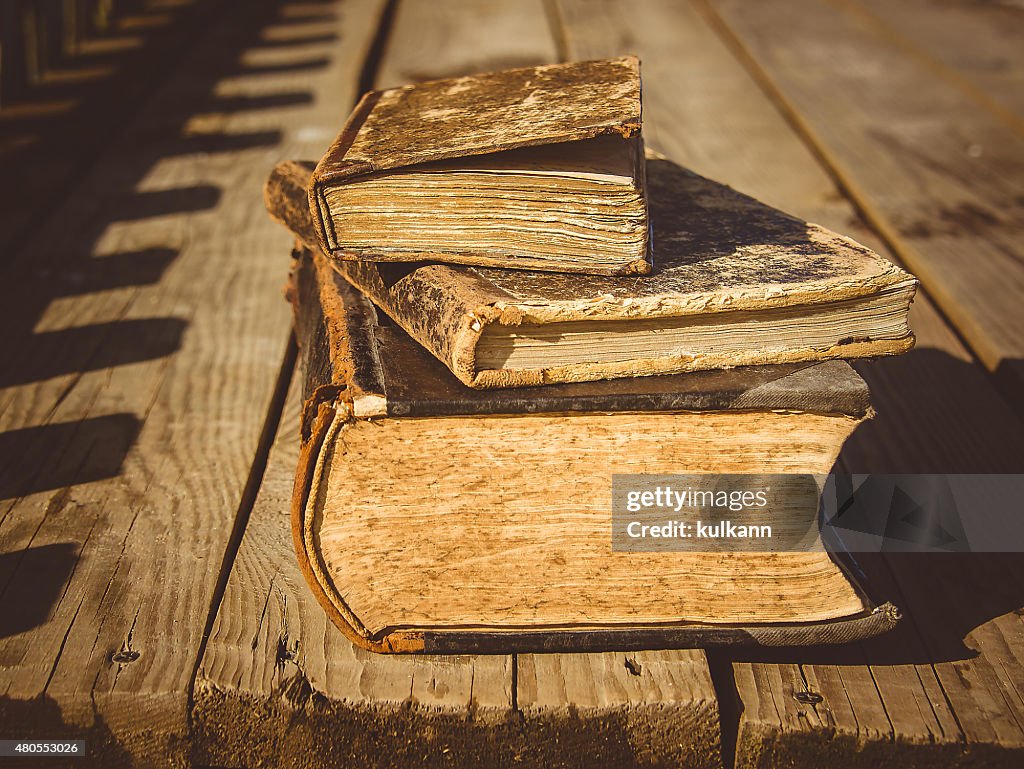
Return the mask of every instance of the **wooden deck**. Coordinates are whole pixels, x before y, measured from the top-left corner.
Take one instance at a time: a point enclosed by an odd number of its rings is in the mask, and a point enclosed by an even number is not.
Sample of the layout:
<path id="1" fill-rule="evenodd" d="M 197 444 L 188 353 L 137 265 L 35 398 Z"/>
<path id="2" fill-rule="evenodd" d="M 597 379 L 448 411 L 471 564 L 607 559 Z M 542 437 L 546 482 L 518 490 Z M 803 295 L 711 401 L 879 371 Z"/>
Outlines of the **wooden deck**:
<path id="1" fill-rule="evenodd" d="M 274 161 L 319 157 L 361 89 L 512 66 L 635 52 L 643 58 L 646 140 L 674 160 L 788 211 L 851 235 L 915 271 L 925 288 L 911 312 L 919 347 L 904 357 L 859 364 L 879 415 L 855 434 L 839 460 L 851 472 L 1024 472 L 1024 11 L 1020 3 L 959 0 L 788 0 L 772 4 L 729 0 L 483 0 L 252 0 L 240 16 L 226 0 L 64 3 L 89 12 L 106 7 L 113 21 L 75 36 L 63 56 L 29 58 L 38 71 L 0 90 L 2 354 L 0 405 L 0 738 L 83 736 L 97 766 L 432 766 L 941 767 L 1024 766 L 1024 556 L 889 555 L 868 565 L 906 612 L 907 620 L 890 636 L 844 648 L 411 658 L 379 656 L 355 648 L 330 625 L 303 582 L 291 550 L 287 506 L 297 454 L 298 395 L 288 309 L 281 296 L 291 241 L 262 211 L 261 183 Z M 61 4 L 27 1 L 4 4 L 2 55 L 12 51 L 10 29 Z"/>

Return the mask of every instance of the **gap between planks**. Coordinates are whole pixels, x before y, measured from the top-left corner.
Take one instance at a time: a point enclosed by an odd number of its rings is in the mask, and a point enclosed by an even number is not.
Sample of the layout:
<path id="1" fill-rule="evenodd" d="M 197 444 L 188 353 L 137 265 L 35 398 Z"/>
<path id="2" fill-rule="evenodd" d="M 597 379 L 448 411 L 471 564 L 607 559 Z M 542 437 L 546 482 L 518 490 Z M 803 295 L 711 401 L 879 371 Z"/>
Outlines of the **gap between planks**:
<path id="1" fill-rule="evenodd" d="M 250 471 L 241 497 L 218 576 L 188 688 L 188 713 L 190 720 L 193 711 L 195 684 L 230 574 L 264 478 L 271 449 L 280 428 L 287 398 L 292 380 L 295 375 L 298 348 L 293 334 L 289 340 L 260 435 Z"/>
<path id="2" fill-rule="evenodd" d="M 921 38 L 910 38 L 911 33 L 926 34 L 917 19 L 912 19 L 908 14 L 918 14 L 926 26 L 930 20 L 924 17 L 930 14 L 937 14 L 939 23 L 952 25 L 957 22 L 972 22 L 971 13 L 984 15 L 989 9 L 963 9 L 952 5 L 927 7 L 912 0 L 894 4 L 887 2 L 882 6 L 875 0 L 830 0 L 834 4 L 863 19 L 877 30 L 879 35 L 919 61 L 933 73 L 959 89 L 981 108 L 989 112 L 1019 134 L 1024 134 L 1024 119 L 985 88 L 975 83 L 969 72 L 964 73 L 924 46 Z M 960 40 L 968 46 L 973 42 L 968 33 L 960 35 Z M 905 31 L 897 27 L 899 23 L 905 24 Z M 954 17 L 958 13 L 963 14 L 962 18 Z M 1017 51 L 1016 58 L 1021 56 Z"/>
<path id="3" fill-rule="evenodd" d="M 196 681 L 235 560 L 262 484 L 271 450 L 280 430 L 292 379 L 297 375 L 298 347 L 293 333 L 290 338 L 266 416 L 253 462 L 239 505 L 214 592 L 189 687 L 188 715 L 191 721 L 194 706 L 194 693 Z M 383 8 L 380 12 L 376 29 L 357 79 L 357 94 L 370 90 L 380 68 L 380 63 L 390 35 L 398 0 L 385 0 Z"/>

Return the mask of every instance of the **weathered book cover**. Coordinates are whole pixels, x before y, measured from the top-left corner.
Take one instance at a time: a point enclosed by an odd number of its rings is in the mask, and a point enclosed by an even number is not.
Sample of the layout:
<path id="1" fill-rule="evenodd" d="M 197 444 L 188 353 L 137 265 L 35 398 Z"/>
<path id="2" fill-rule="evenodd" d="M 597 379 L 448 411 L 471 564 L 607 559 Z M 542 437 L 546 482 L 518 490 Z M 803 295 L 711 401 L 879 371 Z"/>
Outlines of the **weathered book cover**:
<path id="1" fill-rule="evenodd" d="M 641 88 L 638 58 L 628 57 L 531 67 L 422 83 L 365 94 L 337 138 L 316 167 L 308 186 L 309 203 L 321 248 L 336 258 L 406 262 L 423 260 L 426 249 L 419 253 L 388 246 L 347 247 L 337 230 L 328 191 L 384 173 L 438 161 L 484 155 L 529 147 L 577 142 L 604 136 L 631 142 L 624 150 L 639 175 L 633 182 L 642 200 L 637 215 L 644 220 L 641 127 Z M 651 272 L 645 225 L 636 252 L 603 266 L 553 257 L 531 259 L 540 269 L 601 274 L 645 274 Z M 436 261 L 495 266 L 517 266 L 514 254 L 434 247 L 428 258 Z M 565 236 L 567 221 L 558 226 L 550 225 L 552 241 Z M 543 219 L 549 219 L 558 202 L 552 199 Z M 543 230 L 545 222 L 537 221 L 533 225 Z"/>
<path id="2" fill-rule="evenodd" d="M 670 375 L 557 384 L 548 386 L 482 390 L 468 387 L 342 278 L 321 252 L 300 247 L 287 292 L 295 313 L 296 334 L 300 347 L 305 400 L 315 402 L 340 398 L 348 403 L 357 417 L 464 415 L 621 411 L 785 410 L 844 415 L 858 420 L 871 415 L 867 384 L 843 361 L 755 366 Z"/>
<path id="3" fill-rule="evenodd" d="M 648 157 L 647 179 L 657 272 L 649 277 L 626 279 L 426 264 L 380 264 L 368 262 L 335 262 L 335 268 L 468 385 L 478 388 L 511 387 L 695 371 L 729 367 L 896 354 L 913 347 L 914 338 L 906 321 L 916 285 L 914 277 L 858 243 L 819 226 L 799 220 L 658 157 Z M 624 353 L 605 359 L 559 362 L 555 345 L 553 361 L 535 367 L 501 365 L 480 356 L 480 343 L 499 334 L 531 336 L 550 328 L 568 338 L 612 321 L 620 335 L 636 328 L 653 327 L 654 350 Z M 267 210 L 313 248 L 317 241 L 305 196 L 310 165 L 287 161 L 274 168 L 265 188 Z M 728 349 L 713 343 L 700 350 L 679 346 L 657 347 L 658 331 L 682 327 L 699 328 L 714 322 L 733 323 L 740 331 L 738 345 Z M 806 318 L 848 307 L 854 330 L 839 331 L 824 320 L 820 337 L 813 341 L 799 333 L 758 344 L 756 335 L 789 318 Z M 892 319 L 888 328 L 875 332 L 871 325 L 876 302 L 885 302 Z"/>
<path id="4" fill-rule="evenodd" d="M 611 542 L 601 533 L 579 544 L 548 547 L 542 529 L 548 515 L 528 512 L 547 487 L 576 482 L 571 472 L 564 478 L 527 465 L 522 478 L 504 478 L 504 469 L 519 467 L 515 454 L 530 447 L 501 440 L 510 424 L 553 430 L 548 440 L 533 444 L 555 450 L 621 418 L 652 426 L 659 420 L 710 417 L 716 437 L 730 418 L 802 419 L 841 425 L 821 443 L 817 467 L 830 467 L 844 435 L 871 412 L 866 385 L 844 361 L 796 364 L 513 390 L 480 391 L 467 388 L 336 274 L 324 255 L 299 247 L 290 283 L 305 391 L 301 451 L 292 504 L 293 541 L 308 584 L 333 622 L 355 643 L 372 651 L 396 653 L 444 653 L 619 650 L 741 644 L 774 646 L 848 642 L 885 632 L 896 623 L 899 613 L 851 576 L 856 570 L 821 553 L 772 555 L 748 554 L 736 571 L 751 574 L 750 586 L 737 585 L 738 621 L 667 621 L 663 615 L 645 616 L 645 602 L 628 599 L 629 586 L 597 584 L 623 571 L 623 553 L 607 570 L 599 567 Z M 760 595 L 775 572 L 796 573 L 821 588 L 808 594 L 802 616 L 830 618 L 791 622 L 759 622 L 743 596 Z M 659 560 L 633 568 L 643 554 L 625 554 L 627 576 L 642 590 L 684 579 L 692 563 Z M 514 557 L 521 566 L 518 586 L 505 586 L 504 577 L 486 586 L 497 547 L 498 557 Z M 450 457 L 469 451 L 483 474 L 494 473 L 491 493 L 465 478 L 476 469 Z M 574 565 L 599 563 L 598 578 L 573 578 Z M 620 594 L 630 608 L 595 604 L 588 590 L 615 601 Z M 403 519 L 403 510 L 422 501 L 426 518 Z M 466 444 L 469 435 L 496 437 L 494 445 Z M 565 461 L 578 453 L 586 466 L 590 448 L 574 444 Z M 494 533 L 517 538 L 513 548 L 490 540 Z M 447 502 L 422 498 L 438 491 L 452 495 Z M 535 561 L 553 571 L 550 576 L 528 566 Z M 353 499 L 338 498 L 344 485 L 352 487 Z M 453 462 L 454 479 L 444 477 L 444 464 Z M 418 453 L 427 470 L 421 478 L 416 469 Z M 367 445 L 380 457 L 364 458 Z M 621 619 L 609 622 L 608 615 L 622 611 Z M 495 503 L 492 492 L 510 497 Z M 533 595 L 540 585 L 549 596 Z"/>

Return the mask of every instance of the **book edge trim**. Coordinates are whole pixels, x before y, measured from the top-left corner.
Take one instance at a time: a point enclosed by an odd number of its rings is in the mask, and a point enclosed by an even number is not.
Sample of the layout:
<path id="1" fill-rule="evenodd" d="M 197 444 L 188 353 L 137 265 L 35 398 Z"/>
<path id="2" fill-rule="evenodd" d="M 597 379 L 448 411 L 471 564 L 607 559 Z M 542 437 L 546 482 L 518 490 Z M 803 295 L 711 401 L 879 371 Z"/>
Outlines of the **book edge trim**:
<path id="1" fill-rule="evenodd" d="M 839 359 L 853 359 L 901 354 L 913 348 L 916 340 L 911 332 L 906 336 L 891 340 L 877 340 L 836 344 L 826 349 L 810 348 L 793 348 L 778 352 L 753 351 L 745 354 L 732 353 L 715 355 L 704 355 L 686 358 L 668 356 L 609 363 L 575 364 L 535 369 L 474 369 L 470 386 L 479 389 L 499 389 L 524 386 L 590 381 L 627 376 L 671 375 L 726 368 L 807 362 L 822 362 Z"/>

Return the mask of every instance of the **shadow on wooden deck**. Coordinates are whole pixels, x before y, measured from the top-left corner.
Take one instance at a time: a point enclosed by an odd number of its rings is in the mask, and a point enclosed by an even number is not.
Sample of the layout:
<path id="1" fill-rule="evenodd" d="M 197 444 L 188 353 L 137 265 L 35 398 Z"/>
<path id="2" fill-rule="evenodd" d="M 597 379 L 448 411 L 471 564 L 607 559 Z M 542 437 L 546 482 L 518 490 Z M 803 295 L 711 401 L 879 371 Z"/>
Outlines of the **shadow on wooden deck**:
<path id="1" fill-rule="evenodd" d="M 0 554 L 0 576 L 19 572 L 21 578 L 8 583 L 3 592 L 14 591 L 19 592 L 19 600 L 11 609 L 0 614 L 0 638 L 18 634 L 34 628 L 46 621 L 51 611 L 60 598 L 62 591 L 78 561 L 78 547 L 76 543 L 65 542 L 28 548 L 20 552 Z"/>
<path id="2" fill-rule="evenodd" d="M 216 93 L 215 85 L 224 78 L 321 69 L 329 63 L 326 58 L 301 58 L 305 38 L 267 39 L 263 28 L 326 18 L 328 13 L 282 15 L 278 2 L 251 3 L 238 19 L 230 47 L 223 48 L 201 77 L 190 82 L 191 103 L 166 109 L 175 119 L 127 153 L 107 154 L 142 103 L 160 97 L 160 84 L 188 52 L 197 27 L 230 12 L 230 3 L 207 2 L 180 12 L 184 20 L 140 37 L 142 50 L 152 47 L 152 57 L 140 56 L 136 47 L 64 64 L 65 69 L 101 61 L 115 73 L 101 84 L 89 83 L 76 89 L 65 83 L 43 83 L 34 95 L 41 100 L 76 96 L 79 105 L 69 112 L 25 120 L 12 115 L 14 107 L 0 113 L 0 146 L 15 133 L 32 127 L 38 141 L 26 151 L 0 155 L 0 175 L 5 181 L 0 195 L 6 215 L 0 221 L 0 244 L 7 243 L 8 262 L 0 266 L 6 296 L 0 314 L 4 330 L 0 338 L 0 388 L 13 388 L 55 378 L 67 378 L 58 406 L 84 373 L 168 357 L 180 349 L 189 321 L 180 317 L 120 318 L 50 330 L 45 327 L 63 324 L 50 307 L 64 298 L 158 284 L 179 255 L 171 244 L 101 254 L 101 240 L 110 227 L 127 222 L 143 225 L 177 215 L 211 211 L 219 206 L 223 190 L 205 183 L 160 190 L 139 189 L 149 173 L 164 159 L 189 154 L 214 155 L 281 144 L 282 131 L 268 130 L 243 133 L 197 132 L 192 124 L 212 116 L 309 104 L 314 94 L 301 90 L 233 98 Z M 114 414 L 72 423 L 49 423 L 0 433 L 0 500 L 116 476 L 142 425 L 140 417 L 130 414 Z M 294 49 L 295 60 L 278 64 L 246 64 L 240 53 L 264 47 Z M 82 178 L 103 189 L 101 195 L 71 194 Z M 42 221 L 68 221 L 69 233 L 38 230 Z M 314 35 L 314 42 L 330 41 L 334 36 Z M 78 166 L 65 167 L 73 154 Z M 99 173 L 85 173 L 99 164 Z"/>
<path id="3" fill-rule="evenodd" d="M 933 348 L 918 348 L 904 355 L 857 362 L 854 366 L 869 384 L 876 416 L 859 426 L 845 445 L 836 467 L 840 472 L 899 474 L 928 473 L 1024 473 L 1024 437 L 1009 405 L 993 398 L 972 398 L 970 394 L 983 391 L 985 374 L 980 367 Z M 734 661 L 805 664 L 864 665 L 930 664 L 971 659 L 978 655 L 969 637 L 974 629 L 1024 606 L 1024 556 L 1018 553 L 889 553 L 857 555 L 869 583 L 903 610 L 905 617 L 893 632 L 860 644 L 783 650 L 753 649 L 728 656 Z M 987 426 L 979 438 L 978 425 Z"/>

